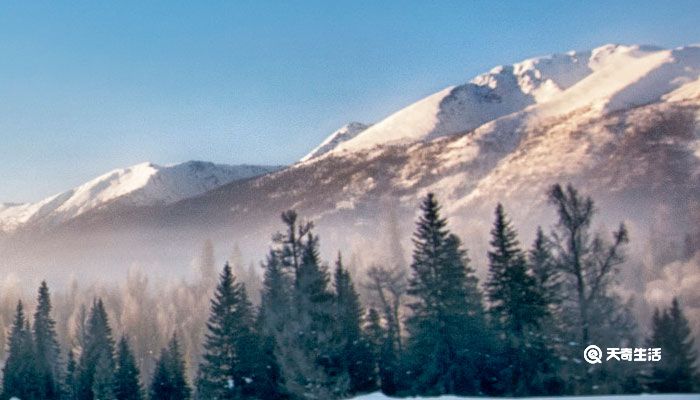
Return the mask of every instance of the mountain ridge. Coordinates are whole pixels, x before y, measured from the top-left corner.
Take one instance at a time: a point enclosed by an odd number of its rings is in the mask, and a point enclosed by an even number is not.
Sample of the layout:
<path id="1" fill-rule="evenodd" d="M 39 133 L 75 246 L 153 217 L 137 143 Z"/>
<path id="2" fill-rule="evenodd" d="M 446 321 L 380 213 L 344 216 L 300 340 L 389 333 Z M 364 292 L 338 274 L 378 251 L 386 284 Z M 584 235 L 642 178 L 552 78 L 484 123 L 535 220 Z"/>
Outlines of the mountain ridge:
<path id="1" fill-rule="evenodd" d="M 171 204 L 189 197 L 193 197 L 236 180 L 256 176 L 279 169 L 279 167 L 267 166 L 239 165 L 234 166 L 200 161 L 189 161 L 184 163 L 162 166 L 147 161 L 129 167 L 112 170 L 76 187 L 33 203 L 3 203 L 0 207 L 0 231 L 12 231 L 27 225 L 46 224 L 50 226 L 58 225 L 92 210 L 99 209 L 113 203 L 137 207 Z"/>
<path id="2" fill-rule="evenodd" d="M 667 80 L 667 74 L 679 79 L 696 80 L 700 75 L 700 47 L 692 45 L 670 49 L 647 45 L 606 44 L 589 51 L 573 51 L 528 59 L 511 65 L 499 65 L 461 85 L 450 86 L 401 109 L 350 138 L 336 143 L 317 156 L 332 153 L 347 152 L 389 143 L 429 140 L 476 129 L 483 125 L 514 113 L 530 110 L 533 118 L 559 115 L 596 102 L 607 112 L 653 101 L 683 84 L 679 81 Z M 308 162 L 314 158 L 307 155 L 300 162 Z M 635 80 L 641 80 L 635 87 Z M 325 141 L 331 141 L 332 135 Z"/>

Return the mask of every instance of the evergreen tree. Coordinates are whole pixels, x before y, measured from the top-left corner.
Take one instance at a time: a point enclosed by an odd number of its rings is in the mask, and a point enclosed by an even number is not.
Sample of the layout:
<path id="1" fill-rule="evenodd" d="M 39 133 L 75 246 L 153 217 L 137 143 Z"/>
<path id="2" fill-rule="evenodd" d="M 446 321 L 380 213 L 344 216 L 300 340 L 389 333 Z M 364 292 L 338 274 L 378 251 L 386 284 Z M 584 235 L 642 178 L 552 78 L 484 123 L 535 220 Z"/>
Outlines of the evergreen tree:
<path id="1" fill-rule="evenodd" d="M 532 348 L 539 353 L 530 355 L 529 360 L 537 364 L 537 375 L 530 380 L 530 389 L 533 394 L 558 395 L 563 393 L 565 384 L 562 378 L 560 355 L 564 353 L 565 343 L 561 319 L 562 288 L 561 273 L 557 268 L 551 249 L 552 245 L 539 226 L 536 232 L 536 237 L 528 254 L 529 269 L 535 279 L 547 312 L 542 319 L 538 330 L 532 333 L 530 340 Z"/>
<path id="2" fill-rule="evenodd" d="M 341 360 L 346 364 L 342 367 L 347 370 L 349 377 L 349 394 L 370 392 L 376 389 L 376 375 L 372 366 L 372 357 L 371 346 L 362 332 L 362 322 L 363 310 L 349 272 L 343 265 L 341 257 L 339 253 L 334 276 L 334 284 L 336 295 L 336 317 L 338 321 L 338 335 L 343 338 L 344 346 L 341 350 Z"/>
<path id="3" fill-rule="evenodd" d="M 262 371 L 258 385 L 260 397 L 266 399 L 273 399 L 284 398 L 285 391 L 281 368 L 277 359 L 276 348 L 277 339 L 281 334 L 291 311 L 291 298 L 290 289 L 292 285 L 290 277 L 283 266 L 278 251 L 272 249 L 269 254 L 266 261 L 263 265 L 264 273 L 261 296 L 261 303 L 256 324 L 261 338 L 261 352 L 260 352 Z"/>
<path id="4" fill-rule="evenodd" d="M 38 389 L 42 399 L 51 400 L 55 400 L 60 398 L 60 373 L 61 367 L 59 353 L 59 345 L 56 337 L 55 322 L 51 316 L 52 307 L 48 287 L 45 281 L 42 281 L 39 289 L 37 303 L 37 308 L 34 315 L 34 338 L 36 357 L 37 378 L 39 382 Z"/>
<path id="5" fill-rule="evenodd" d="M 285 232 L 276 234 L 273 238 L 275 244 L 274 253 L 280 269 L 275 276 L 292 282 L 292 286 L 289 292 L 269 290 L 272 282 L 267 275 L 263 297 L 263 318 L 268 331 L 272 330 L 274 337 L 275 358 L 279 366 L 285 390 L 290 396 L 299 398 L 310 397 L 329 399 L 343 397 L 347 392 L 349 379 L 340 359 L 342 340 L 335 335 L 337 325 L 333 314 L 334 300 L 333 294 L 329 289 L 329 275 L 326 267 L 321 264 L 318 253 L 318 238 L 311 233 L 312 223 L 299 223 L 297 214 L 293 211 L 288 211 L 282 214 L 282 219 L 287 228 Z M 282 308 L 286 315 L 271 309 L 266 303 L 272 301 L 273 294 L 289 298 L 289 307 Z M 268 268 L 266 275 L 273 271 Z"/>
<path id="6" fill-rule="evenodd" d="M 253 329 L 254 315 L 243 284 L 236 282 L 228 262 L 224 268 L 211 305 L 211 314 L 207 324 L 208 332 L 205 340 L 203 361 L 199 368 L 197 391 L 199 398 L 214 399 L 228 399 L 248 397 L 254 394 L 256 387 L 252 383 L 256 380 L 259 345 Z"/>
<path id="7" fill-rule="evenodd" d="M 173 336 L 169 343 L 167 348 L 169 363 L 169 368 L 171 376 L 171 382 L 175 396 L 173 399 L 182 400 L 187 400 L 191 398 L 192 390 L 187 381 L 186 374 L 186 369 L 183 355 L 180 349 L 180 345 L 176 335 Z"/>
<path id="8" fill-rule="evenodd" d="M 671 307 L 661 313 L 657 308 L 652 321 L 652 334 L 649 340 L 649 347 L 661 349 L 661 360 L 653 363 L 651 375 L 647 384 L 652 391 L 660 393 L 689 393 L 695 390 L 700 390 L 698 386 L 700 379 L 696 365 L 697 357 L 694 347 L 694 341 L 688 322 L 681 309 L 678 300 L 674 297 Z"/>
<path id="9" fill-rule="evenodd" d="M 159 357 L 156 363 L 156 367 L 152 377 L 149 393 L 149 400 L 168 400 L 174 398 L 172 392 L 173 392 L 170 381 L 170 372 L 168 368 L 168 358 L 167 349 L 162 349 Z"/>
<path id="10" fill-rule="evenodd" d="M 489 264 L 489 278 L 486 284 L 488 298 L 491 303 L 488 311 L 493 317 L 505 330 L 506 336 L 521 339 L 526 328 L 538 326 L 540 320 L 546 313 L 544 300 L 539 290 L 535 278 L 528 273 L 525 255 L 520 248 L 516 233 L 506 216 L 502 204 L 497 205 L 494 226 L 491 232 L 492 237 L 491 242 L 492 250 L 488 252 Z"/>
<path id="11" fill-rule="evenodd" d="M 92 395 L 95 400 L 116 400 L 114 389 L 115 382 L 114 377 L 114 359 L 106 352 L 101 352 L 96 363 L 92 386 Z"/>
<path id="12" fill-rule="evenodd" d="M 81 353 L 78 365 L 77 384 L 77 400 L 104 400 L 101 398 L 97 398 L 96 394 L 109 397 L 110 380 L 114 373 L 114 343 L 105 308 L 102 299 L 93 302 L 86 328 L 84 348 Z M 99 376 L 95 375 L 99 369 Z"/>
<path id="13" fill-rule="evenodd" d="M 520 249 L 517 234 L 506 217 L 502 204 L 497 204 L 494 224 L 491 234 L 491 242 L 492 250 L 488 252 L 489 264 L 489 278 L 486 284 L 487 292 L 490 303 L 489 312 L 497 328 L 500 332 L 504 351 L 502 355 L 507 363 L 502 372 L 506 391 L 519 395 L 534 393 L 533 378 L 539 366 L 532 363 L 543 349 L 538 338 L 541 320 L 547 315 L 546 303 L 536 279 L 528 270 L 525 254 Z"/>
<path id="14" fill-rule="evenodd" d="M 77 400 L 77 378 L 78 368 L 73 351 L 69 351 L 68 356 L 66 368 L 65 379 L 63 387 L 62 398 L 65 400 Z"/>
<path id="15" fill-rule="evenodd" d="M 41 399 L 41 394 L 38 389 L 38 384 L 36 364 L 36 360 L 31 329 L 25 317 L 22 301 L 19 301 L 16 310 L 15 316 L 8 341 L 8 356 L 3 369 L 3 399 L 17 398 L 25 400 Z"/>
<path id="16" fill-rule="evenodd" d="M 440 208 L 433 194 L 429 194 L 421 206 L 422 214 L 418 221 L 416 231 L 413 238 L 414 248 L 408 292 L 415 300 L 408 305 L 412 312 L 406 323 L 409 334 L 408 348 L 410 370 L 415 390 L 422 394 L 436 395 L 448 393 L 459 394 L 473 394 L 479 392 L 478 373 L 474 367 L 484 355 L 483 328 L 481 298 L 474 272 L 468 265 L 468 260 L 458 238 L 447 230 L 447 221 L 440 216 Z"/>
<path id="17" fill-rule="evenodd" d="M 114 377 L 114 397 L 118 400 L 139 400 L 143 399 L 143 393 L 139 375 L 140 375 L 134 356 L 130 347 L 126 336 L 122 336 L 117 346 L 116 363 L 116 369 Z"/>
<path id="18" fill-rule="evenodd" d="M 533 275 L 535 277 L 544 301 L 549 311 L 550 316 L 556 314 L 560 303 L 562 294 L 561 273 L 557 268 L 552 251 L 552 245 L 549 239 L 545 235 L 541 227 L 537 227 L 536 236 L 528 255 L 528 262 Z"/>
<path id="19" fill-rule="evenodd" d="M 321 264 L 318 248 L 318 237 L 309 232 L 303 244 L 301 261 L 296 271 L 292 296 L 292 320 L 286 324 L 280 348 L 284 353 L 280 358 L 288 390 L 293 394 L 306 397 L 310 396 L 330 399 L 343 397 L 347 395 L 349 380 L 347 373 L 343 368 L 340 356 L 341 349 L 344 345 L 342 338 L 335 335 L 336 320 L 333 311 L 334 297 L 329 288 L 329 275 L 326 267 Z"/>
<path id="20" fill-rule="evenodd" d="M 189 400 L 191 396 L 191 389 L 186 382 L 184 361 L 181 354 L 176 336 L 174 335 L 167 347 L 162 349 L 157 363 L 151 383 L 149 395 L 149 400 Z M 202 399 L 216 399 L 219 397 L 198 397 Z"/>

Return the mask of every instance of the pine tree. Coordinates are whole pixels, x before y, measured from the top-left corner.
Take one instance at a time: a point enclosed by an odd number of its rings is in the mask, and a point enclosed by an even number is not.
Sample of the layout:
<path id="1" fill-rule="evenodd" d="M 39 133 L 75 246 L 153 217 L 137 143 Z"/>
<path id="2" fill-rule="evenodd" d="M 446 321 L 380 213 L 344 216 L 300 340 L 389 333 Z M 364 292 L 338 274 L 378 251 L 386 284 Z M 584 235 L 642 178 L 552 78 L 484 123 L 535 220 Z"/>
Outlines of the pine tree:
<path id="1" fill-rule="evenodd" d="M 116 369 L 114 377 L 114 397 L 118 400 L 139 400 L 143 399 L 143 393 L 139 375 L 140 375 L 134 356 L 128 342 L 128 338 L 124 335 L 120 340 L 117 346 L 116 363 Z"/>
<path id="2" fill-rule="evenodd" d="M 101 352 L 96 363 L 95 370 L 93 377 L 92 392 L 93 398 L 96 400 L 116 400 L 114 392 L 114 361 L 110 355 L 106 352 Z"/>
<path id="3" fill-rule="evenodd" d="M 429 194 L 421 206 L 422 214 L 418 221 L 416 231 L 413 238 L 414 248 L 408 292 L 415 300 L 408 305 L 412 312 L 406 323 L 409 334 L 408 349 L 410 360 L 410 368 L 415 390 L 422 394 L 436 395 L 448 393 L 459 394 L 478 393 L 478 372 L 474 368 L 475 363 L 484 356 L 484 351 L 481 297 L 474 272 L 469 266 L 465 251 L 461 249 L 461 241 L 446 228 L 447 221 L 440 216 L 440 208 L 433 194 Z"/>
<path id="4" fill-rule="evenodd" d="M 347 393 L 348 380 L 347 371 L 343 370 L 339 356 L 342 345 L 340 338 L 334 336 L 336 323 L 333 313 L 334 299 L 333 293 L 329 289 L 329 275 L 325 266 L 321 264 L 318 253 L 318 239 L 311 231 L 313 224 L 299 222 L 295 211 L 287 211 L 281 215 L 287 231 L 275 235 L 273 253 L 279 269 L 275 274 L 280 281 L 291 280 L 291 290 L 270 292 L 272 282 L 267 275 L 273 271 L 268 266 L 262 304 L 263 319 L 268 332 L 272 331 L 274 338 L 275 358 L 279 366 L 286 393 L 293 397 L 312 397 L 330 399 L 341 397 Z M 283 308 L 285 315 L 269 308 L 268 304 L 273 298 L 272 293 L 276 296 L 288 297 L 290 306 Z"/>
<path id="5" fill-rule="evenodd" d="M 334 297 L 329 288 L 329 275 L 326 267 L 321 264 L 318 247 L 318 237 L 309 232 L 303 244 L 301 259 L 296 271 L 292 296 L 292 321 L 286 324 L 280 349 L 285 348 L 281 360 L 287 388 L 293 395 L 319 397 L 330 399 L 343 397 L 347 394 L 349 379 L 347 372 L 343 370 L 339 350 L 343 347 L 342 338 L 335 336 L 336 319 L 333 313 Z"/>
<path id="6" fill-rule="evenodd" d="M 222 272 L 211 306 L 211 313 L 207 326 L 208 330 L 204 345 L 204 360 L 200 366 L 197 383 L 198 398 L 217 399 L 241 398 L 255 393 L 255 380 L 257 373 L 258 352 L 259 346 L 253 330 L 254 315 L 243 284 L 236 282 L 228 262 Z"/>
<path id="7" fill-rule="evenodd" d="M 503 369 L 504 389 L 518 395 L 533 394 L 532 382 L 538 367 L 533 362 L 542 350 L 538 338 L 541 320 L 547 315 L 546 303 L 536 279 L 528 270 L 525 254 L 520 249 L 517 234 L 507 217 L 502 205 L 497 204 L 491 242 L 492 250 L 488 252 L 489 264 L 489 278 L 486 284 L 487 292 L 490 303 L 489 311 L 503 342 L 504 354 L 500 354 L 506 359 L 506 365 Z"/>
<path id="8" fill-rule="evenodd" d="M 530 381 L 530 390 L 532 394 L 555 395 L 563 394 L 564 384 L 562 376 L 560 355 L 564 353 L 564 347 L 565 343 L 561 319 L 562 288 L 561 273 L 557 268 L 551 249 L 552 245 L 539 226 L 536 232 L 536 237 L 528 253 L 528 259 L 529 269 L 535 279 L 547 312 L 541 320 L 539 328 L 530 337 L 531 347 L 538 352 L 529 356 L 529 360 L 536 364 L 535 370 L 537 374 Z"/>
<path id="9" fill-rule="evenodd" d="M 87 323 L 85 341 L 78 365 L 77 388 L 77 399 L 82 400 L 103 400 L 96 397 L 96 393 L 108 397 L 108 390 L 111 386 L 108 381 L 114 375 L 114 343 L 105 308 L 102 300 L 98 299 L 93 303 Z M 96 375 L 99 369 L 99 376 Z"/>
<path id="10" fill-rule="evenodd" d="M 159 357 L 156 363 L 156 367 L 152 377 L 149 393 L 149 400 L 168 400 L 174 398 L 172 392 L 173 392 L 170 381 L 170 372 L 168 368 L 168 358 L 167 349 L 162 349 Z"/>
<path id="11" fill-rule="evenodd" d="M 498 204 L 496 211 L 496 218 L 491 233 L 492 237 L 491 242 L 492 250 L 488 252 L 489 264 L 489 278 L 486 284 L 488 297 L 491 304 L 489 311 L 493 316 L 506 331 L 506 336 L 522 339 L 524 331 L 529 327 L 537 327 L 541 318 L 546 315 L 545 302 L 538 288 L 537 280 L 528 273 L 525 255 L 520 248 L 516 233 L 506 216 L 502 205 Z"/>
<path id="12" fill-rule="evenodd" d="M 59 352 L 59 345 L 56 337 L 55 322 L 51 316 L 52 307 L 48 287 L 45 281 L 42 281 L 38 292 L 37 307 L 34 317 L 34 338 L 36 357 L 37 378 L 39 382 L 38 390 L 42 399 L 51 400 L 55 400 L 60 398 L 60 372 L 61 366 Z"/>
<path id="13" fill-rule="evenodd" d="M 175 396 L 172 400 L 188 400 L 191 396 L 192 390 L 187 381 L 186 374 L 186 369 L 183 355 L 180 349 L 180 345 L 176 335 L 173 336 L 168 345 L 168 356 L 170 363 L 171 381 Z"/>
<path id="14" fill-rule="evenodd" d="M 65 400 L 77 400 L 77 379 L 78 368 L 77 363 L 75 359 L 74 353 L 72 350 L 68 352 L 68 356 L 66 368 L 65 379 L 63 386 L 63 394 L 62 398 Z"/>
<path id="15" fill-rule="evenodd" d="M 191 389 L 186 381 L 184 361 L 181 354 L 177 337 L 174 335 L 167 347 L 162 349 L 158 360 L 156 366 L 150 387 L 149 396 L 149 400 L 189 400 L 191 396 Z M 198 397 L 202 399 L 218 399 L 221 397 Z"/>
<path id="16" fill-rule="evenodd" d="M 261 345 L 260 358 L 262 370 L 259 383 L 257 385 L 260 397 L 266 399 L 275 399 L 284 398 L 285 388 L 281 368 L 277 359 L 277 339 L 281 334 L 291 311 L 291 298 L 290 289 L 292 285 L 289 274 L 285 271 L 277 251 L 273 249 L 269 254 L 266 261 L 263 265 L 264 273 L 261 295 L 261 303 L 256 324 L 260 337 Z"/>
<path id="17" fill-rule="evenodd" d="M 14 320 L 8 341 L 8 356 L 3 369 L 3 399 L 17 398 L 25 400 L 41 399 L 41 394 L 38 389 L 38 385 L 35 354 L 31 329 L 28 322 L 25 317 L 23 305 L 20 300 L 17 306 Z"/>
<path id="18" fill-rule="evenodd" d="M 552 252 L 552 245 L 549 239 L 545 235 L 541 227 L 537 227 L 536 236 L 528 255 L 528 263 L 540 289 L 544 301 L 551 314 L 555 314 L 561 301 L 561 288 L 561 273 L 556 267 L 555 261 Z"/>
<path id="19" fill-rule="evenodd" d="M 657 308 L 652 321 L 652 334 L 648 341 L 650 347 L 661 349 L 661 360 L 653 363 L 651 375 L 647 384 L 650 390 L 660 393 L 689 393 L 695 390 L 700 390 L 698 386 L 700 379 L 696 365 L 697 357 L 694 347 L 694 341 L 688 322 L 681 309 L 678 300 L 674 298 L 670 308 L 660 313 Z"/>
<path id="20" fill-rule="evenodd" d="M 345 365 L 342 367 L 349 373 L 349 394 L 369 392 L 376 389 L 376 375 L 372 366 L 372 356 L 370 344 L 362 332 L 362 322 L 363 310 L 349 272 L 343 265 L 340 253 L 336 262 L 336 268 L 334 276 L 334 284 L 336 296 L 336 312 L 338 335 L 343 338 L 344 344 L 341 357 Z"/>

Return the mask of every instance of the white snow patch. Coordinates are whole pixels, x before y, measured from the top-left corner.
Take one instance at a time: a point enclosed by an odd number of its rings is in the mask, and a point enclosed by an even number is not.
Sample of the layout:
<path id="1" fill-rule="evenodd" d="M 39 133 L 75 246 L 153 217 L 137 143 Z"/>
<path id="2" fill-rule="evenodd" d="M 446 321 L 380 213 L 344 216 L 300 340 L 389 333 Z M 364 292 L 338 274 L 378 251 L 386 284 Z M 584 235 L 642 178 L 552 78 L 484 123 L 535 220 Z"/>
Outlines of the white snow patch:
<path id="1" fill-rule="evenodd" d="M 418 142 L 471 131 L 514 114 L 520 114 L 517 120 L 529 126 L 536 125 L 543 118 L 560 117 L 583 108 L 593 110 L 597 115 L 666 99 L 669 95 L 674 99 L 700 96 L 700 46 L 688 46 L 670 50 L 649 46 L 629 46 L 608 44 L 589 51 L 567 53 L 529 59 L 509 66 L 498 66 L 463 85 L 448 87 L 393 114 L 372 126 L 352 134 L 335 133 L 303 160 L 307 160 L 320 148 L 325 153 L 348 153 L 392 144 Z M 517 125 L 512 119 L 509 123 Z"/>
<path id="2" fill-rule="evenodd" d="M 15 204 L 3 204 L 0 208 L 0 231 L 11 231 L 24 224 L 44 220 L 52 224 L 57 224 L 78 216 L 88 211 L 99 208 L 117 200 L 121 205 L 136 206 L 148 206 L 160 204 L 169 204 L 198 195 L 233 181 L 263 174 L 275 170 L 277 167 L 269 167 L 244 165 L 238 166 L 220 165 L 207 162 L 191 161 L 185 163 L 167 166 L 161 166 L 147 162 L 123 169 L 116 169 L 75 188 L 35 203 Z"/>

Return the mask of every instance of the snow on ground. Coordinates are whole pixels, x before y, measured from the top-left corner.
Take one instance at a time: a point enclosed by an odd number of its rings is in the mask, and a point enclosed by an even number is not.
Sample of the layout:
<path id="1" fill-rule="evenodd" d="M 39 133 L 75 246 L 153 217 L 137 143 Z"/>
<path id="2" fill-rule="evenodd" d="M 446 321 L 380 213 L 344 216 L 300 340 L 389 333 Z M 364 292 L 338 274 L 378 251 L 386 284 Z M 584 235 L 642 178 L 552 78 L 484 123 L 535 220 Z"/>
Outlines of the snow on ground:
<path id="1" fill-rule="evenodd" d="M 530 397 L 530 399 L 555 400 L 565 400 L 569 399 L 584 400 L 590 399 L 591 400 L 700 400 L 700 393 L 696 394 L 657 394 L 651 395 L 647 394 L 637 395 L 580 396 L 546 397 Z M 445 396 L 439 397 L 412 397 L 403 399 L 417 399 L 462 400 L 466 399 L 485 400 L 491 399 L 502 400 L 509 399 L 505 397 L 488 398 L 490 397 L 467 397 Z M 373 393 L 353 398 L 353 400 L 389 400 L 394 398 L 392 398 L 380 393 Z"/>

